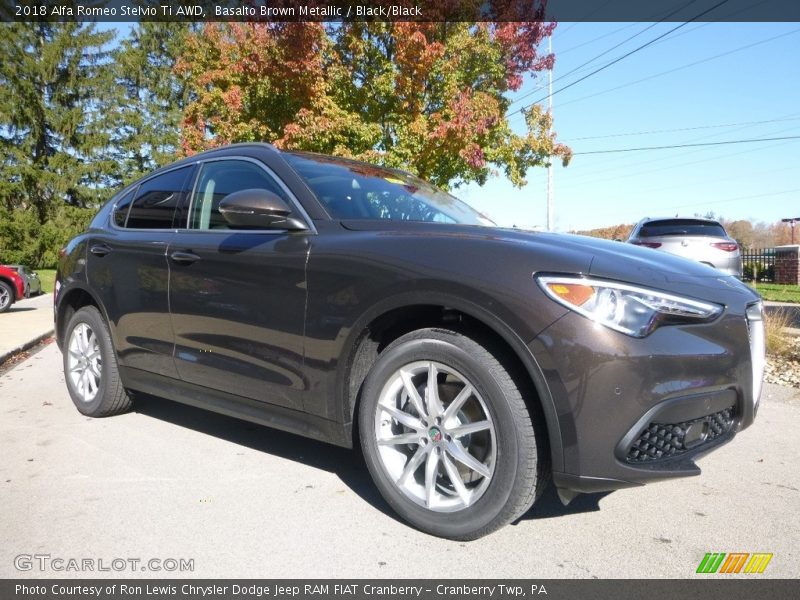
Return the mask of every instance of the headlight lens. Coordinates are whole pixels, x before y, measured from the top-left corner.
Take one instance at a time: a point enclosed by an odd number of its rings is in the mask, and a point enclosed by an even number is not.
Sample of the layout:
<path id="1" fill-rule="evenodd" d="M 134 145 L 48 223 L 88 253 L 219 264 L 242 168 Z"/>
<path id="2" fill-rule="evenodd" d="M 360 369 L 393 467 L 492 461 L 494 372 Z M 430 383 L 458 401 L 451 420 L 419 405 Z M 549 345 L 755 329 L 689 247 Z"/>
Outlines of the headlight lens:
<path id="1" fill-rule="evenodd" d="M 646 336 L 660 325 L 667 324 L 709 321 L 720 315 L 724 308 L 719 305 L 676 296 L 653 290 L 618 283 L 575 276 L 537 275 L 536 280 L 545 293 L 555 301 L 598 323 L 631 336 L 640 338 Z"/>

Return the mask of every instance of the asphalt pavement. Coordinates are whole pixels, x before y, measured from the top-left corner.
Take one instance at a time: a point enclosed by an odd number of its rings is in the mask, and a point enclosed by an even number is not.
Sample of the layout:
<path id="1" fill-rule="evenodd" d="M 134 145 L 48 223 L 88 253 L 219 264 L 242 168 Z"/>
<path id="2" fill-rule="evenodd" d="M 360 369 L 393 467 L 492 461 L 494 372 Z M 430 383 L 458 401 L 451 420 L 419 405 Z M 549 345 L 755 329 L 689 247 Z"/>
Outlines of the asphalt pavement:
<path id="1" fill-rule="evenodd" d="M 0 577 L 157 576 L 263 578 L 323 577 L 450 578 L 601 578 L 654 577 L 691 578 L 706 552 L 767 552 L 775 555 L 762 577 L 800 577 L 800 392 L 791 388 L 767 385 L 757 422 L 728 445 L 701 460 L 702 476 L 622 491 L 580 497 L 564 508 L 551 489 L 519 522 L 477 542 L 463 543 L 438 539 L 416 531 L 396 519 L 376 491 L 357 453 L 155 398 L 140 398 L 133 413 L 106 419 L 88 419 L 75 410 L 64 385 L 59 349 L 52 343 L 0 377 L 0 541 Z M 16 556 L 39 554 L 66 561 L 88 559 L 108 567 L 114 559 L 141 559 L 134 570 L 92 572 L 40 570 L 36 561 L 28 572 Z M 149 560 L 193 560 L 193 571 L 140 571 Z"/>

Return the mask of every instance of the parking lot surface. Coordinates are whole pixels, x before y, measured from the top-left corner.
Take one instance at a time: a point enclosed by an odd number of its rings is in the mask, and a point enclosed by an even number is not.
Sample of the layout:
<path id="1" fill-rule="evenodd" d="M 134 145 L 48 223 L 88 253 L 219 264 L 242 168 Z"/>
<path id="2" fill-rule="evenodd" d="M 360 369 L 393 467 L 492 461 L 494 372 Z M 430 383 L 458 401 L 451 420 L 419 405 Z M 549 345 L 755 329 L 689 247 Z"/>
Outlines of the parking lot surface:
<path id="1" fill-rule="evenodd" d="M 692 577 L 705 552 L 766 552 L 775 554 L 762 577 L 799 577 L 800 566 L 800 394 L 792 388 L 767 385 L 757 422 L 725 447 L 701 460 L 702 476 L 612 493 L 580 497 L 564 508 L 552 489 L 517 523 L 475 543 L 450 542 L 419 533 L 396 519 L 376 491 L 357 453 L 151 397 L 139 399 L 135 412 L 107 419 L 90 419 L 75 411 L 64 384 L 59 350 L 53 343 L 0 377 L 0 499 L 4 515 L 0 522 L 0 577 L 165 576 L 195 577 L 490 578 Z M 195 570 L 182 572 L 128 570 L 104 572 L 16 570 L 15 556 L 47 554 L 54 558 L 103 560 L 107 566 L 115 558 L 142 560 L 192 559 Z"/>
<path id="2" fill-rule="evenodd" d="M 36 297 L 24 299 L 13 304 L 7 312 L 0 315 L 0 365 L 13 354 L 32 345 L 47 336 L 52 334 L 54 329 L 53 310 L 53 294 L 44 294 Z"/>

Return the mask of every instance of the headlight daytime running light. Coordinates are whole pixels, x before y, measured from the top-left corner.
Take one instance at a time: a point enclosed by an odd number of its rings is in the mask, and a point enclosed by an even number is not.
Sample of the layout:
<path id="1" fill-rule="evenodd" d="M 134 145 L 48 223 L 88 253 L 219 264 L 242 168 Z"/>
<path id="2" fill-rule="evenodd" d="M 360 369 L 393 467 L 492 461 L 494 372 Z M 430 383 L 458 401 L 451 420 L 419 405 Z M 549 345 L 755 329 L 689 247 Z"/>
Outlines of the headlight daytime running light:
<path id="1" fill-rule="evenodd" d="M 536 275 L 535 279 L 543 291 L 553 300 L 595 322 L 633 337 L 641 338 L 646 336 L 660 325 L 710 321 L 721 314 L 724 307 L 717 304 L 695 300 L 626 284 L 577 276 L 553 275 Z"/>

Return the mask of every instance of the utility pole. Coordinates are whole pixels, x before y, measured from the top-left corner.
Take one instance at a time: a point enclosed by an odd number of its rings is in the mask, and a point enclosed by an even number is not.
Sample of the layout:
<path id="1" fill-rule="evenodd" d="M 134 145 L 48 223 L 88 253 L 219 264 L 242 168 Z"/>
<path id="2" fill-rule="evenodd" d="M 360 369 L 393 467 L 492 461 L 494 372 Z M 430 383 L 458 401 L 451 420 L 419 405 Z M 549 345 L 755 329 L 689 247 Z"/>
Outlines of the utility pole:
<path id="1" fill-rule="evenodd" d="M 552 157 L 550 157 L 549 164 L 547 168 L 547 231 L 552 231 L 554 219 L 553 208 L 553 174 Z M 548 69 L 548 109 L 552 119 L 552 95 L 553 69 Z M 552 54 L 552 31 L 548 38 L 548 54 Z"/>

